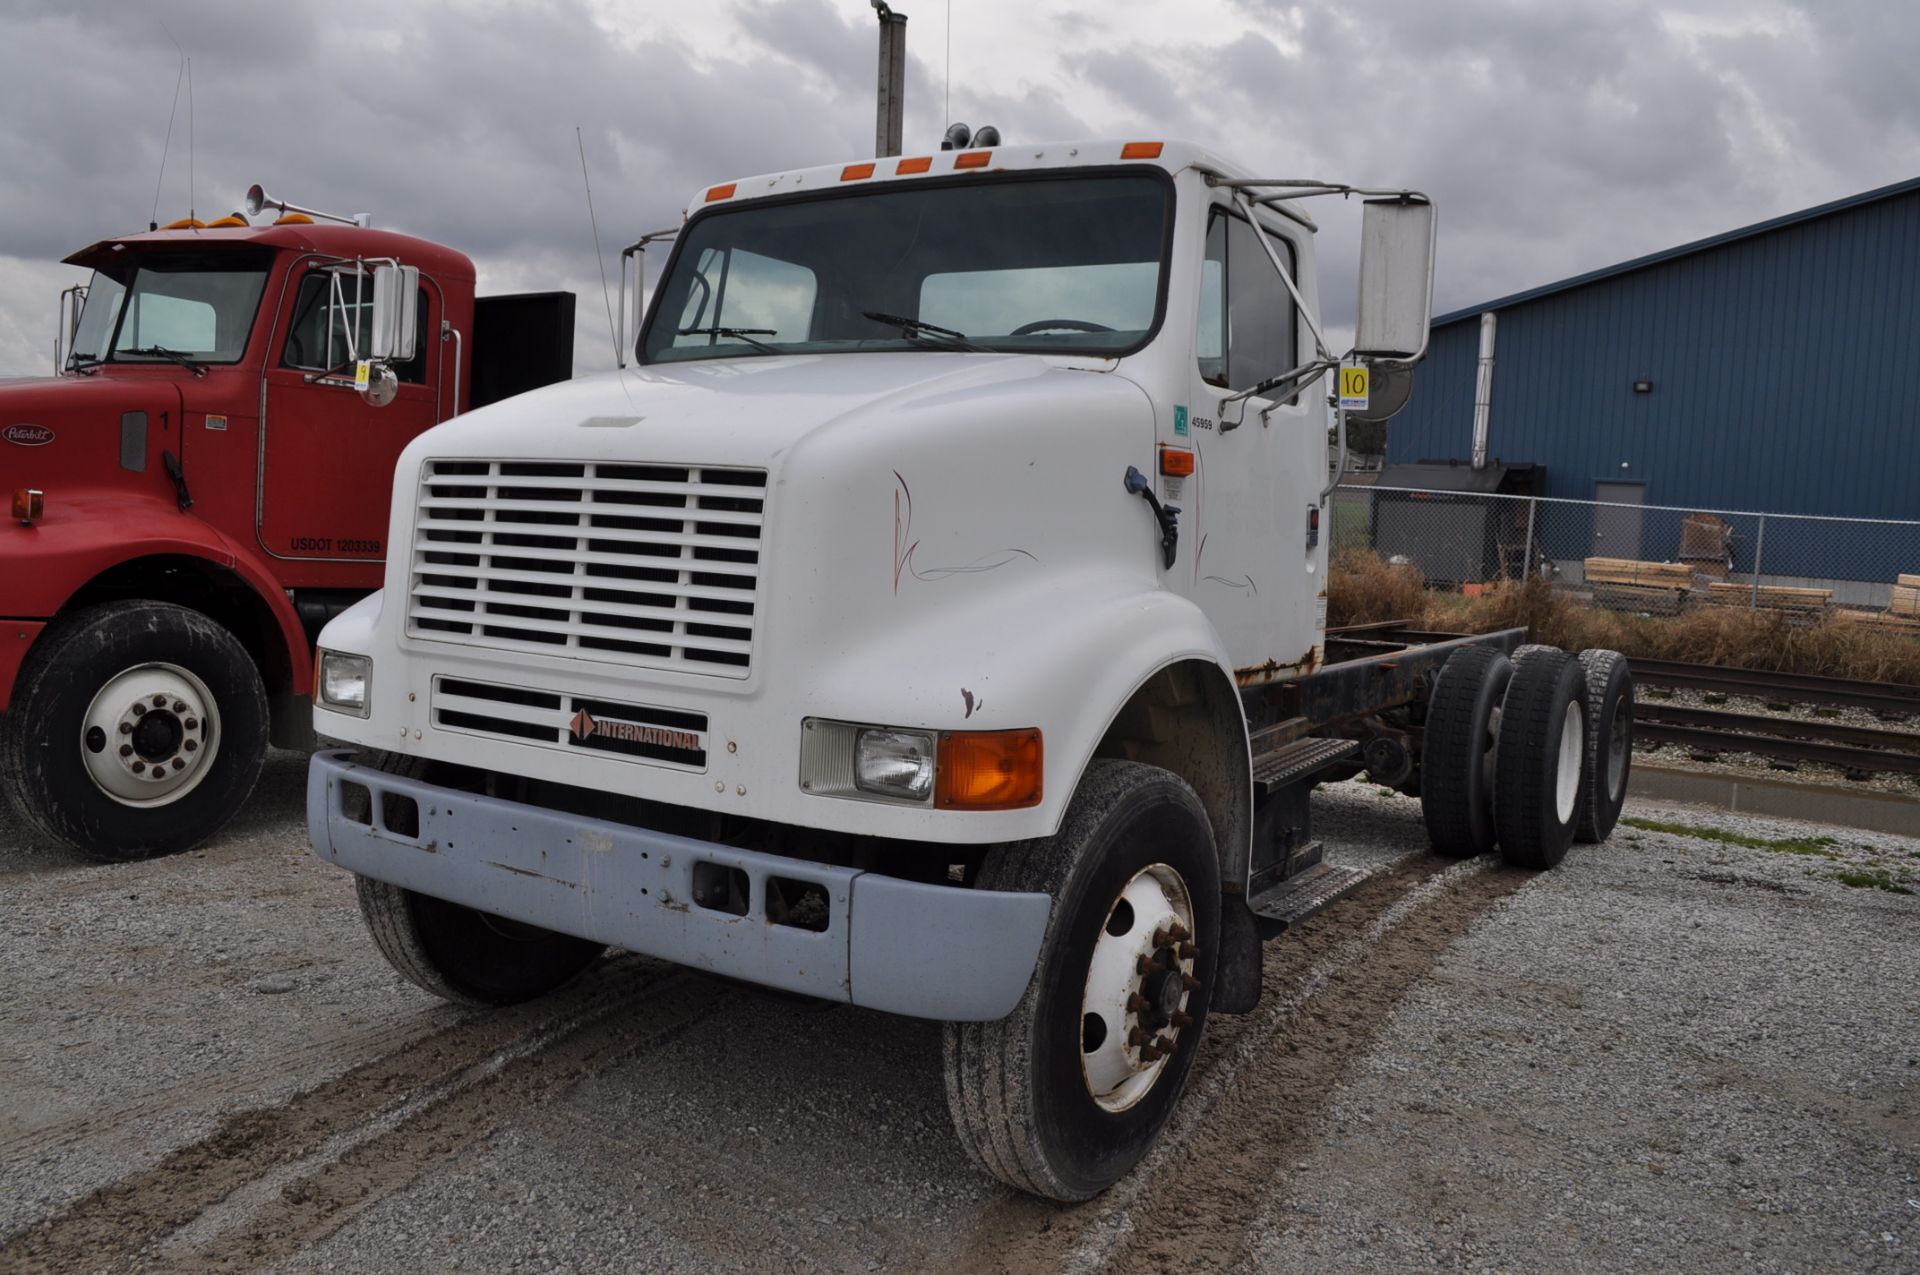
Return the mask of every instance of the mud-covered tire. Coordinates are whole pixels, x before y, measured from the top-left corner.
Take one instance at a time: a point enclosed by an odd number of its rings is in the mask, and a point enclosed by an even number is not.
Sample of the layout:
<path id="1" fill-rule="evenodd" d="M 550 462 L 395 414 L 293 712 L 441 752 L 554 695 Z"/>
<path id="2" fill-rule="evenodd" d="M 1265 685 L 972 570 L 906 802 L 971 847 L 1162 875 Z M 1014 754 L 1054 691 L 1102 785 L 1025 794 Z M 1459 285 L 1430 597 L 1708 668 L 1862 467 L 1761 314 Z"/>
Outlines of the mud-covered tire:
<path id="1" fill-rule="evenodd" d="M 1575 840 L 1584 843 L 1603 843 L 1617 824 L 1626 799 L 1632 759 L 1631 735 L 1635 703 L 1634 687 L 1627 656 L 1609 649 L 1588 649 L 1577 656 L 1585 681 L 1586 755 L 1579 800 Z"/>
<path id="2" fill-rule="evenodd" d="M 1151 1148 L 1183 1091 L 1204 1024 L 1218 959 L 1220 936 L 1219 870 L 1211 829 L 1199 799 L 1187 782 L 1156 766 L 1102 759 L 1091 764 L 1056 836 L 1001 845 L 988 852 L 976 888 L 1048 893 L 1055 900 L 1034 977 L 1016 1010 L 997 1022 L 948 1023 L 944 1029 L 943 1058 L 948 1105 L 959 1140 L 972 1159 L 988 1173 L 1018 1190 L 1061 1201 L 1087 1200 L 1126 1175 Z M 1177 871 L 1193 907 L 1194 974 L 1200 984 L 1185 1001 L 1191 1021 L 1180 1028 L 1150 1088 L 1121 1111 L 1105 1109 L 1095 1097 L 1083 1065 L 1083 1007 L 1095 945 L 1128 882 L 1157 864 Z"/>
<path id="3" fill-rule="evenodd" d="M 529 1000 L 553 991 L 583 972 L 606 951 L 603 944 L 523 924 L 362 876 L 355 877 L 361 915 L 378 949 L 399 974 L 421 988 L 453 1003 L 475 1006 L 502 1006 Z M 376 751 L 357 758 L 361 763 L 386 772 L 413 778 L 429 778 L 432 767 L 421 759 Z"/>
<path id="4" fill-rule="evenodd" d="M 1471 857 L 1492 852 L 1496 841 L 1493 808 L 1493 723 L 1514 670 L 1508 658 L 1494 646 L 1468 646 L 1453 653 L 1441 668 L 1428 704 L 1420 763 L 1422 814 L 1435 852 L 1454 857 Z"/>
<path id="5" fill-rule="evenodd" d="M 1494 809 L 1497 838 L 1504 861 L 1514 866 L 1543 870 L 1559 864 L 1573 841 L 1586 748 L 1585 715 L 1585 681 L 1580 663 L 1570 654 L 1556 650 L 1536 653 L 1515 668 L 1503 702 L 1499 740 L 1495 756 Z"/>
<path id="6" fill-rule="evenodd" d="M 1544 653 L 1563 654 L 1560 648 L 1548 644 L 1536 643 L 1525 643 L 1516 647 L 1509 657 L 1516 669 L 1536 656 Z"/>
<path id="7" fill-rule="evenodd" d="M 268 704 L 260 675 L 246 649 L 226 628 L 199 612 L 167 602 L 129 601 L 97 605 L 57 618 L 42 634 L 20 671 L 13 700 L 0 727 L 0 781 L 23 820 L 36 831 L 103 862 L 132 861 L 189 849 L 215 833 L 243 806 L 258 780 L 268 744 Z M 125 714 L 119 698 L 108 708 L 109 689 L 149 675 L 193 686 L 206 703 L 174 719 L 169 756 L 184 781 L 175 794 L 164 784 L 155 787 L 161 798 L 142 798 L 135 790 L 114 796 L 91 769 L 129 745 L 114 721 L 92 729 L 91 720 Z M 177 726 L 193 720 L 191 733 Z"/>

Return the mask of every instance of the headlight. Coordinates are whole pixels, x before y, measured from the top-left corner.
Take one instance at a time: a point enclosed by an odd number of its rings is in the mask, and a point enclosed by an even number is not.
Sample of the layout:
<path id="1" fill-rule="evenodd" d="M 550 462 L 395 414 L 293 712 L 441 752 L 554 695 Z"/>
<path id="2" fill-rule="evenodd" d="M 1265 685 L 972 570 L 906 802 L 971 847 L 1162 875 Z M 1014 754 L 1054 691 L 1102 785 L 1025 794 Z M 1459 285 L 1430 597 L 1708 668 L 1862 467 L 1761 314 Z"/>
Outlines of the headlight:
<path id="1" fill-rule="evenodd" d="M 935 745 L 931 735 L 895 730 L 870 728 L 859 731 L 855 745 L 854 772 L 856 786 L 865 792 L 915 801 L 926 801 L 932 792 L 935 774 Z"/>
<path id="2" fill-rule="evenodd" d="M 365 718 L 369 716 L 371 657 L 321 650 L 316 685 L 316 702 L 324 708 Z"/>

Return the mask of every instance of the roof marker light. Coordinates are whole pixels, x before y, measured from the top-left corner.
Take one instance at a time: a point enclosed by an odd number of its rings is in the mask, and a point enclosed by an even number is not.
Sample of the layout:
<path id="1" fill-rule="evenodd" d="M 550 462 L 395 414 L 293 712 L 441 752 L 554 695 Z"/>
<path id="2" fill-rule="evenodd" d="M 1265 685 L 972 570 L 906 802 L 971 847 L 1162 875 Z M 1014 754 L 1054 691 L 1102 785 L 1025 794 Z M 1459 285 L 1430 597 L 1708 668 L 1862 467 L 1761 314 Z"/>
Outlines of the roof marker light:
<path id="1" fill-rule="evenodd" d="M 237 212 L 207 223 L 207 228 L 249 228 L 249 223 Z"/>
<path id="2" fill-rule="evenodd" d="M 161 229 L 170 230 L 198 229 L 205 228 L 205 223 L 196 218 L 189 217 L 180 219 L 166 225 Z"/>
<path id="3" fill-rule="evenodd" d="M 1121 154 L 1122 160 L 1149 159 L 1157 159 L 1162 155 L 1163 142 L 1132 142 L 1124 144 Z"/>
<path id="4" fill-rule="evenodd" d="M 736 193 L 737 183 L 726 183 L 726 184 L 714 186 L 707 191 L 705 197 L 705 202 L 713 202 L 730 198 Z"/>
<path id="5" fill-rule="evenodd" d="M 930 170 L 931 156 L 921 156 L 902 159 L 897 163 L 895 170 L 896 175 L 902 175 L 924 173 Z"/>
<path id="6" fill-rule="evenodd" d="M 956 158 L 954 164 L 955 170 L 964 169 L 984 168 L 991 162 L 992 150 L 971 150 L 960 153 Z"/>
<path id="7" fill-rule="evenodd" d="M 840 181 L 860 180 L 871 178 L 875 171 L 875 164 L 871 162 L 851 164 L 844 167 L 840 176 Z"/>
<path id="8" fill-rule="evenodd" d="M 287 225 L 311 225 L 315 223 L 313 218 L 303 213 L 288 213 L 276 219 L 272 224 L 276 226 Z"/>

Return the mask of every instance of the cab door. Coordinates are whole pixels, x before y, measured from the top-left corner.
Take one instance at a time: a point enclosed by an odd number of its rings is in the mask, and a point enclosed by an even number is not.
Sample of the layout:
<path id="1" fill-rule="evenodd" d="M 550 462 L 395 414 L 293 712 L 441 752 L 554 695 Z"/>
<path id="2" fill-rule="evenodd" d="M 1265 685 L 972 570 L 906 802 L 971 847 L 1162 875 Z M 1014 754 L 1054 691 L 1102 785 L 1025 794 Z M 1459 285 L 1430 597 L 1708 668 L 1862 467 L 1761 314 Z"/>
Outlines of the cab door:
<path id="1" fill-rule="evenodd" d="M 1228 397 L 1302 364 L 1301 321 L 1291 295 L 1243 214 L 1222 202 L 1209 210 L 1188 401 L 1163 428 L 1162 448 L 1192 450 L 1194 474 L 1161 495 L 1183 506 L 1183 578 L 1173 582 L 1207 613 L 1221 635 L 1243 684 L 1255 684 L 1306 671 L 1316 659 L 1314 611 L 1325 575 L 1305 541 L 1308 512 L 1325 480 L 1324 417 L 1310 405 L 1313 385 L 1285 398 L 1259 397 L 1227 402 Z M 1268 234 L 1299 286 L 1302 245 L 1285 231 L 1269 226 Z"/>
<path id="2" fill-rule="evenodd" d="M 370 404 L 354 389 L 352 352 L 365 350 L 372 309 L 372 271 L 357 275 L 351 263 L 314 264 L 290 281 L 264 380 L 257 538 L 276 557 L 301 560 L 378 562 L 384 559 L 392 476 L 400 452 L 413 437 L 439 420 L 438 343 L 426 340 L 440 320 L 437 288 L 421 287 L 415 359 L 394 367 L 400 383 L 394 400 L 383 408 Z"/>

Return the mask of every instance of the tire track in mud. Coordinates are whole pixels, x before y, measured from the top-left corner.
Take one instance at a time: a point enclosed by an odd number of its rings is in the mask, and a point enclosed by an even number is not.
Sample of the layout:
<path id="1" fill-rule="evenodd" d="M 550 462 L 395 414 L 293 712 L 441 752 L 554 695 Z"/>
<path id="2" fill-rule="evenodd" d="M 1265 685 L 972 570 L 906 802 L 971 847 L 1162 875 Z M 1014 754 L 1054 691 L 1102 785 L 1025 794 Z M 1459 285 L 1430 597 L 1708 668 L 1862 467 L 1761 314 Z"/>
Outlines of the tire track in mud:
<path id="1" fill-rule="evenodd" d="M 276 1105 L 227 1116 L 210 1135 L 0 1240 L 0 1263 L 11 1275 L 44 1272 L 136 1270 L 214 1271 L 251 1269 L 275 1261 L 346 1223 L 353 1215 L 519 1112 L 723 1009 L 739 996 L 692 971 L 621 959 L 593 972 L 556 1012 L 552 1000 L 468 1020 Z"/>
<path id="2" fill-rule="evenodd" d="M 1491 858 L 1456 863 L 1427 854 L 1405 859 L 1378 873 L 1348 898 L 1267 948 L 1263 1003 L 1246 1018 L 1208 1018 L 1206 1050 L 1166 1133 L 1135 1172 L 1102 1197 L 1070 1208 L 1010 1195 L 976 1233 L 981 1238 L 960 1267 L 979 1274 L 1012 1270 L 1157 1272 L 1226 1269 L 1245 1251 L 1247 1228 L 1267 1204 L 1275 1181 L 1311 1144 L 1324 1097 L 1372 1043 L 1394 1005 L 1474 921 L 1533 877 L 1497 867 Z"/>

